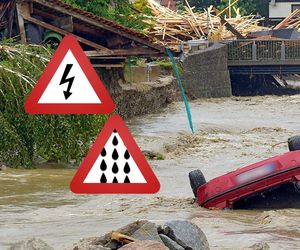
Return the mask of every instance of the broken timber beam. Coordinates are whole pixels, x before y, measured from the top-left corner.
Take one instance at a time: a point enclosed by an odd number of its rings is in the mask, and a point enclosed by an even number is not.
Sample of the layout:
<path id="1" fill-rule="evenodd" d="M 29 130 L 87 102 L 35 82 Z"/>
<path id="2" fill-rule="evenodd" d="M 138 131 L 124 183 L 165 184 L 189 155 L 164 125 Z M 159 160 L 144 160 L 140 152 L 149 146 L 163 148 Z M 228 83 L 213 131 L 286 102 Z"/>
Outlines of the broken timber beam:
<path id="1" fill-rule="evenodd" d="M 226 26 L 227 29 L 239 39 L 245 39 L 245 37 L 230 24 L 222 15 L 219 15 L 220 14 L 220 13 L 214 6 L 213 8 L 216 14 L 220 16 L 221 22 L 222 24 Z"/>
<path id="2" fill-rule="evenodd" d="M 23 2 L 22 4 L 18 4 L 17 6 L 18 12 L 19 13 L 24 25 L 24 20 L 31 22 L 40 26 L 58 33 L 62 35 L 67 35 L 71 33 L 62 29 L 52 25 L 44 22 L 35 18 L 30 15 L 30 7 L 28 3 Z M 112 54 L 114 53 L 112 51 L 105 47 L 93 42 L 81 37 L 74 35 L 79 42 L 80 42 L 87 45 L 99 50 L 99 54 L 113 55 Z M 26 43 L 26 39 L 25 37 L 25 41 Z M 24 31 L 25 33 L 25 28 Z"/>
<path id="3" fill-rule="evenodd" d="M 24 8 L 22 4 L 18 3 L 16 3 L 17 13 L 18 24 L 19 30 L 21 41 L 22 43 L 26 43 L 27 42 L 26 35 L 24 19 L 22 14 L 23 10 L 23 8 Z"/>
<path id="4" fill-rule="evenodd" d="M 82 15 L 71 9 L 68 9 L 68 10 L 63 7 L 56 4 L 55 1 L 53 4 L 51 1 L 41 0 L 32 0 L 30 1 L 35 2 L 62 13 L 66 15 L 72 15 L 73 17 L 93 25 L 109 31 L 113 32 L 129 39 L 145 45 L 156 50 L 158 50 L 158 46 L 149 41 L 147 41 L 134 35 L 128 33 L 119 29 L 116 27 L 111 26 L 108 24 L 104 24 L 103 22 L 97 21 L 92 18 L 91 18 L 86 15 Z M 161 52 L 164 52 L 164 48 L 161 48 Z"/>

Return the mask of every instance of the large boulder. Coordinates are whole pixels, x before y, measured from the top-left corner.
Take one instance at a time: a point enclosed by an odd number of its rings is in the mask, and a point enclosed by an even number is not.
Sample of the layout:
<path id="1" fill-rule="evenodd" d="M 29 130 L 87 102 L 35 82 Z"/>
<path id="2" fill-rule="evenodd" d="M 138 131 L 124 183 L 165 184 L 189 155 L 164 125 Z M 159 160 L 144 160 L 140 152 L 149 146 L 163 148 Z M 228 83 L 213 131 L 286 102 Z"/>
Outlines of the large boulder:
<path id="1" fill-rule="evenodd" d="M 163 234 L 160 234 L 160 237 L 164 244 L 166 246 L 171 250 L 186 250 L 176 242 L 171 239 L 167 236 Z"/>
<path id="2" fill-rule="evenodd" d="M 54 250 L 54 249 L 41 239 L 32 238 L 30 239 L 24 240 L 14 244 L 10 247 L 9 246 L 8 250 Z"/>
<path id="3" fill-rule="evenodd" d="M 163 243 L 160 238 L 158 233 L 156 224 L 151 222 L 147 222 L 134 232 L 131 236 L 132 237 L 135 239 L 143 241 L 144 240 L 148 240 L 157 241 L 161 243 Z"/>
<path id="4" fill-rule="evenodd" d="M 205 235 L 199 227 L 192 223 L 187 221 L 169 221 L 171 222 L 167 222 L 164 226 L 164 234 L 168 236 L 171 239 L 176 242 L 181 246 L 186 249 L 193 250 L 207 250 L 209 249 L 209 245 L 207 239 Z"/>
<path id="5" fill-rule="evenodd" d="M 159 242 L 153 241 L 137 241 L 126 245 L 118 249 L 123 250 L 169 250 L 166 246 Z"/>
<path id="6" fill-rule="evenodd" d="M 7 169 L 6 165 L 5 165 L 0 162 L 0 171 L 3 170 L 3 171 Z"/>

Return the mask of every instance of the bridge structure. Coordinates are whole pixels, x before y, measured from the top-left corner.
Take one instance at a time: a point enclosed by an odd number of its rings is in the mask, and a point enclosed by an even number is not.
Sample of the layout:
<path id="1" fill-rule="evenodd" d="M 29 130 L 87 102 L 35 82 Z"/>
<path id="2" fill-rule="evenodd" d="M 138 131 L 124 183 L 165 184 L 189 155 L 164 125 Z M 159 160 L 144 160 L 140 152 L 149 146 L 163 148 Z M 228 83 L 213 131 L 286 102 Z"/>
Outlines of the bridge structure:
<path id="1" fill-rule="evenodd" d="M 228 67 L 231 74 L 238 75 L 271 75 L 294 74 L 300 74 L 300 40 L 248 40 L 235 40 L 227 43 L 228 49 Z"/>

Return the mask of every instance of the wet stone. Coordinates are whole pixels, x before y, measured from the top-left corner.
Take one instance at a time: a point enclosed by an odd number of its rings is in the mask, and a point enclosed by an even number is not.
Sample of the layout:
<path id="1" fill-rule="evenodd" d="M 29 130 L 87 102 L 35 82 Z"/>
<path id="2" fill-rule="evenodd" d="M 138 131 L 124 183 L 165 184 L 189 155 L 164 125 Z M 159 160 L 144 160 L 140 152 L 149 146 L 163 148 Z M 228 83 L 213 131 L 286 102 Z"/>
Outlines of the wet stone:
<path id="1" fill-rule="evenodd" d="M 133 242 L 118 249 L 123 250 L 158 250 L 169 250 L 166 246 L 159 242 L 153 241 L 135 241 L 137 242 Z"/>
<path id="2" fill-rule="evenodd" d="M 151 240 L 156 241 L 162 243 L 163 243 L 160 238 L 158 234 L 157 228 L 156 224 L 151 222 L 147 222 L 132 234 L 132 237 L 138 240 Z"/>
<path id="3" fill-rule="evenodd" d="M 251 246 L 250 249 L 257 250 L 268 250 L 270 249 L 269 245 L 265 242 L 260 242 L 262 243 L 257 243 Z"/>
<path id="4" fill-rule="evenodd" d="M 71 250 L 110 250 L 110 248 L 105 247 L 97 243 L 98 238 L 94 237 L 95 238 L 88 238 L 82 239 L 71 248 Z"/>
<path id="5" fill-rule="evenodd" d="M 166 246 L 171 250 L 185 250 L 184 248 L 174 241 L 167 236 L 163 234 L 161 234 L 159 235 L 165 246 Z"/>
<path id="6" fill-rule="evenodd" d="M 3 170 L 3 171 L 7 169 L 6 165 L 0 163 L 0 171 Z"/>
<path id="7" fill-rule="evenodd" d="M 9 250 L 54 250 L 54 249 L 41 239 L 32 238 L 30 239 L 21 241 L 12 245 L 12 246 L 7 249 Z"/>
<path id="8" fill-rule="evenodd" d="M 202 230 L 194 224 L 190 222 L 186 221 L 169 221 L 171 222 L 167 222 L 164 226 L 164 234 L 183 247 L 183 248 L 191 250 L 205 250 L 209 249 L 209 245 L 206 237 Z"/>

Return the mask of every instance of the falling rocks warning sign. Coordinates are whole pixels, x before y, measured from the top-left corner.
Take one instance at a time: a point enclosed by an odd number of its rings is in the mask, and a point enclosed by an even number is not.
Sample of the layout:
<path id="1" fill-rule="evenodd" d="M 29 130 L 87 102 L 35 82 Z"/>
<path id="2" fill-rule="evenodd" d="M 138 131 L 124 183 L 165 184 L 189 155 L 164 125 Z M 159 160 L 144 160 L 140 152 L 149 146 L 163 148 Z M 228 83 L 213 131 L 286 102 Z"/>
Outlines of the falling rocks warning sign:
<path id="1" fill-rule="evenodd" d="M 106 123 L 73 179 L 70 186 L 72 192 L 80 194 L 129 194 L 154 193 L 158 192 L 160 188 L 160 184 L 148 163 L 133 138 L 121 117 L 117 115 L 113 115 Z"/>

